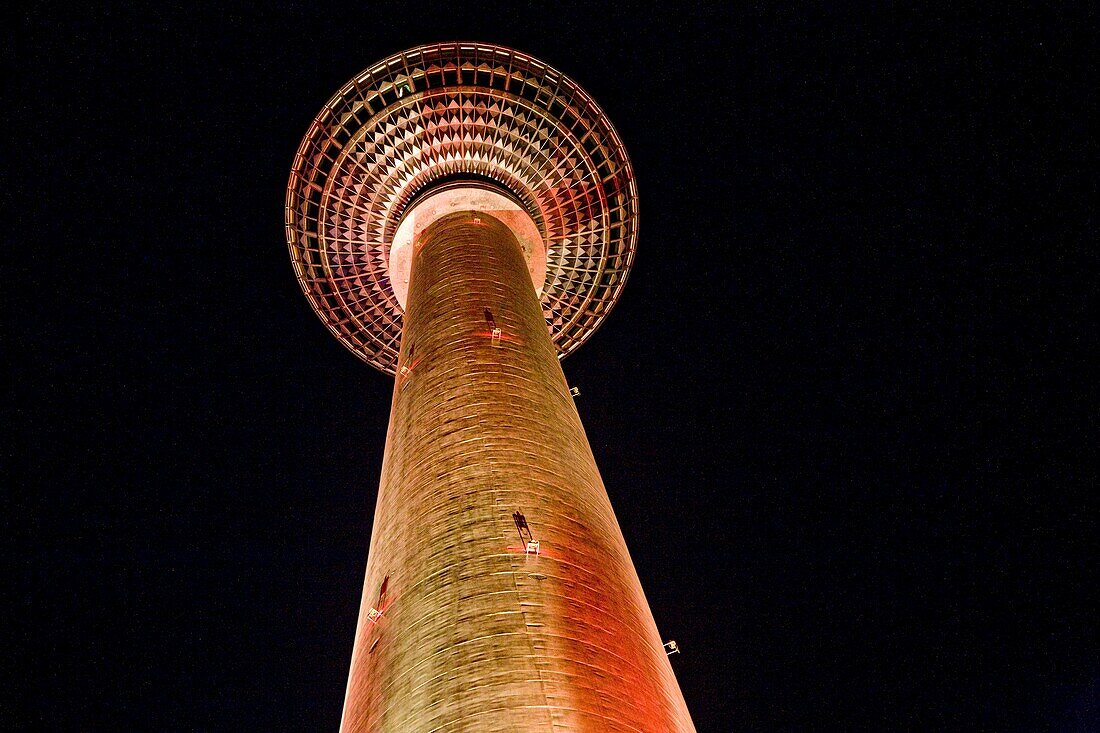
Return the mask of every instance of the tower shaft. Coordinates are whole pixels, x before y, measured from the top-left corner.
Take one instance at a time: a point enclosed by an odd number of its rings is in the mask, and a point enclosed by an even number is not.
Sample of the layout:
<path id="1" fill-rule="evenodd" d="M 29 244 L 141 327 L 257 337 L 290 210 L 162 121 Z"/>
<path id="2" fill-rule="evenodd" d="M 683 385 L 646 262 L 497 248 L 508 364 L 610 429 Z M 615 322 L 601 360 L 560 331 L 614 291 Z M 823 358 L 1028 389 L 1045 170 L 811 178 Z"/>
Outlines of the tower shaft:
<path id="1" fill-rule="evenodd" d="M 416 241 L 385 455 L 341 731 L 649 731 L 658 732 L 694 730 L 610 504 L 544 320 L 520 246 L 508 227 L 485 213 L 463 212 L 442 217 Z"/>

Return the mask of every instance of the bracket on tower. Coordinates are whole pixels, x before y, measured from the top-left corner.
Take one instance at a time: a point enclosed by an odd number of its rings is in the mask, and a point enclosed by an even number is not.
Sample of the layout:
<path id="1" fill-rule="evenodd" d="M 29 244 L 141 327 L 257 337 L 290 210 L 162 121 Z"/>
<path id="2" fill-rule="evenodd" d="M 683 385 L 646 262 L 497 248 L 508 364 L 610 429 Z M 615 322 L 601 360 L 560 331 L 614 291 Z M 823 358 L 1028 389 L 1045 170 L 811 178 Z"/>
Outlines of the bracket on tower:
<path id="1" fill-rule="evenodd" d="M 502 330 L 497 324 L 493 313 L 489 308 L 485 308 L 484 313 L 487 326 L 490 329 L 492 345 L 495 347 L 499 346 L 501 340 Z"/>
<path id="2" fill-rule="evenodd" d="M 380 585 L 376 606 L 370 608 L 367 614 L 367 619 L 372 625 L 377 623 L 382 616 L 388 604 L 388 585 L 389 577 L 387 574 Z"/>
<path id="3" fill-rule="evenodd" d="M 530 529 L 527 520 L 521 511 L 516 510 L 512 516 L 517 528 L 522 543 L 527 543 L 533 540 L 533 536 Z"/>
<path id="4" fill-rule="evenodd" d="M 569 391 L 571 396 L 575 398 L 576 397 L 580 396 L 581 393 L 578 387 L 570 387 Z"/>
<path id="5" fill-rule="evenodd" d="M 407 354 L 403 363 L 399 370 L 400 382 L 400 388 L 403 390 L 407 383 L 407 379 L 416 365 L 416 363 L 413 359 L 415 354 L 415 344 L 410 344 Z"/>
<path id="6" fill-rule="evenodd" d="M 512 516 L 517 528 L 521 542 L 525 545 L 525 555 L 529 556 L 533 552 L 537 558 L 540 554 L 540 544 L 539 540 L 535 540 L 525 517 L 518 509 Z"/>
<path id="7" fill-rule="evenodd" d="M 664 648 L 667 656 L 672 656 L 670 655 L 681 652 L 675 640 L 670 640 L 664 644 Z"/>

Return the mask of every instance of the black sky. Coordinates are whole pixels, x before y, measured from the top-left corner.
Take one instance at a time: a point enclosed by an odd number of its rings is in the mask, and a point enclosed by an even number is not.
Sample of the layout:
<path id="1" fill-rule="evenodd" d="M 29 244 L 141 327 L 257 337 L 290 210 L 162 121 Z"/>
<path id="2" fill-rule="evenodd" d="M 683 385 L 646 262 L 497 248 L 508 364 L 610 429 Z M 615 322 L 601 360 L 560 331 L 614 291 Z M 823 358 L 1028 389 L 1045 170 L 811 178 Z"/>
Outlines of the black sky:
<path id="1" fill-rule="evenodd" d="M 672 662 L 699 731 L 908 730 L 1100 730 L 1100 657 L 1097 646 L 1095 460 L 1096 162 L 1084 119 L 1096 106 L 1096 15 L 1001 10 L 985 15 L 888 7 L 672 6 L 580 3 L 232 6 L 164 4 L 17 8 L 4 44 L 6 312 L 14 440 L 5 452 L 17 681 L 19 729 L 86 731 L 337 730 L 393 383 L 346 352 L 315 318 L 294 279 L 285 244 L 282 202 L 292 157 L 315 112 L 349 77 L 388 54 L 428 41 L 477 39 L 522 49 L 574 77 L 609 113 L 634 161 L 641 200 L 640 251 L 622 299 L 599 332 L 564 364 L 660 631 L 684 649 Z"/>

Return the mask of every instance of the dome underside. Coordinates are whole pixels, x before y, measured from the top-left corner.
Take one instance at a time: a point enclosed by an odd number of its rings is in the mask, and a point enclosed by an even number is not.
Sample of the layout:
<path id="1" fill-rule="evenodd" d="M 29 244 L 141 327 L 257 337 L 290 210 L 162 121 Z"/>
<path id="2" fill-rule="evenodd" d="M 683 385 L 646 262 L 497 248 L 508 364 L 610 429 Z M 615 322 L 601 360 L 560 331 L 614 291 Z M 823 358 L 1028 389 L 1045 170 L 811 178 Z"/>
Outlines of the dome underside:
<path id="1" fill-rule="evenodd" d="M 387 374 L 395 372 L 403 315 L 387 276 L 389 246 L 403 213 L 416 195 L 438 182 L 466 177 L 495 181 L 523 203 L 539 228 L 547 248 L 547 270 L 541 305 L 559 357 L 572 352 L 591 335 L 617 300 L 633 260 L 637 229 L 637 197 L 633 173 L 623 145 L 601 110 L 574 82 L 538 61 L 512 50 L 487 45 L 454 43 L 420 47 L 389 58 L 360 74 L 333 97 L 311 126 L 295 158 L 286 201 L 287 236 L 296 274 L 307 297 L 329 329 L 358 356 Z"/>

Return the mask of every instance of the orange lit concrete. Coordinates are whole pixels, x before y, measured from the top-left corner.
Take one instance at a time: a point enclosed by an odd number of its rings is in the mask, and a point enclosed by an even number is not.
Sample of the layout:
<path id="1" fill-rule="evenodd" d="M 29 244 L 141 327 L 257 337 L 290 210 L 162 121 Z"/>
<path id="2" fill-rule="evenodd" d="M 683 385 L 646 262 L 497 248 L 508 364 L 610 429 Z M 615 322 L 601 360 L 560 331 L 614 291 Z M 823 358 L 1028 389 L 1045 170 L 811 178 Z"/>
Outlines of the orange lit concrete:
<path id="1" fill-rule="evenodd" d="M 415 241 L 393 401 L 361 610 L 341 729 L 348 732 L 491 731 L 641 731 L 661 733 L 694 729 L 615 518 L 548 331 L 520 245 L 508 227 L 484 212 L 457 212 L 435 221 Z M 524 514 L 531 534 L 521 537 L 513 514 Z M 525 552 L 528 538 L 539 541 L 537 554 Z"/>

